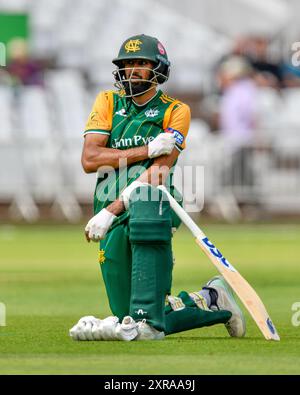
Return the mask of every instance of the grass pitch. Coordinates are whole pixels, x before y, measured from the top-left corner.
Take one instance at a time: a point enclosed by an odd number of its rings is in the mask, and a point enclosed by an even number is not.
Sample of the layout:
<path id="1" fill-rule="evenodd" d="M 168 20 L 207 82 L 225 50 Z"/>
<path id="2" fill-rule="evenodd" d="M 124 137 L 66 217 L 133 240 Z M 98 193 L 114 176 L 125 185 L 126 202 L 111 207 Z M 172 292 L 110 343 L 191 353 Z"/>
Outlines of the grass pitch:
<path id="1" fill-rule="evenodd" d="M 110 315 L 105 292 L 97 261 L 97 245 L 85 243 L 82 226 L 8 226 L 0 226 L 0 302 L 5 303 L 7 310 L 7 327 L 0 327 L 0 374 L 172 374 L 300 374 L 300 326 L 292 326 L 292 304 L 300 301 L 300 242 L 300 225 L 208 225 L 203 227 L 205 233 L 258 292 L 281 336 L 281 342 L 266 342 L 246 311 L 247 333 L 244 339 L 230 339 L 223 325 L 175 334 L 160 342 L 73 342 L 68 335 L 68 330 L 82 315 L 94 315 L 102 318 Z M 183 227 L 174 237 L 176 264 L 174 270 L 173 294 L 181 290 L 196 291 L 211 277 L 216 274 L 214 267 L 193 241 L 189 233 Z"/>

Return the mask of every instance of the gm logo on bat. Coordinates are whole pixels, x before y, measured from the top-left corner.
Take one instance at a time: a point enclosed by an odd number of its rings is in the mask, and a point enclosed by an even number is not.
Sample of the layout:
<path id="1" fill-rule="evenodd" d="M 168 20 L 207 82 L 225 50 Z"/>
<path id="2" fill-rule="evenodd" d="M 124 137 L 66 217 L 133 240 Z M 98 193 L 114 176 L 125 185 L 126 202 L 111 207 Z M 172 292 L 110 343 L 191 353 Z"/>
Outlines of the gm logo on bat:
<path id="1" fill-rule="evenodd" d="M 218 259 L 220 263 L 228 269 L 234 272 L 236 272 L 236 269 L 231 265 L 217 248 L 211 243 L 207 237 L 206 237 L 202 239 L 202 241 L 210 252 Z"/>
<path id="2" fill-rule="evenodd" d="M 275 328 L 270 318 L 268 318 L 266 322 L 272 334 L 275 334 L 276 332 Z"/>

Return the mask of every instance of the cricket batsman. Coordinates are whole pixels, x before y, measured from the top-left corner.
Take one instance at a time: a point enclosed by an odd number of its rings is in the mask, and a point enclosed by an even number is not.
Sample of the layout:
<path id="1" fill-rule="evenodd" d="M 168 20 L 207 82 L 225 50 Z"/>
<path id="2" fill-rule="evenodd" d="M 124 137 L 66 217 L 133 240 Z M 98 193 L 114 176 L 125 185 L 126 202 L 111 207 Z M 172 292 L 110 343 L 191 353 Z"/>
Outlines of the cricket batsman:
<path id="1" fill-rule="evenodd" d="M 245 322 L 241 311 L 236 303 L 231 290 L 222 277 L 214 277 L 199 291 L 189 293 L 183 290 L 177 297 L 171 296 L 173 258 L 171 241 L 173 232 L 180 224 L 178 217 L 172 212 L 167 196 L 156 186 L 163 184 L 173 196 L 180 200 L 179 195 L 173 185 L 173 170 L 179 155 L 184 148 L 190 122 L 190 110 L 187 105 L 159 90 L 157 86 L 169 80 L 170 64 L 164 45 L 155 38 L 143 34 L 128 38 L 121 46 L 118 56 L 112 61 L 117 68 L 113 73 L 118 91 L 105 91 L 98 94 L 86 125 L 82 159 L 83 168 L 87 173 L 98 172 L 94 198 L 94 215 L 85 228 L 86 241 L 100 242 L 99 261 L 112 315 L 104 319 L 88 316 L 82 317 L 70 331 L 70 336 L 75 340 L 161 340 L 167 335 L 191 329 L 223 323 L 231 336 L 240 337 L 245 335 Z"/>

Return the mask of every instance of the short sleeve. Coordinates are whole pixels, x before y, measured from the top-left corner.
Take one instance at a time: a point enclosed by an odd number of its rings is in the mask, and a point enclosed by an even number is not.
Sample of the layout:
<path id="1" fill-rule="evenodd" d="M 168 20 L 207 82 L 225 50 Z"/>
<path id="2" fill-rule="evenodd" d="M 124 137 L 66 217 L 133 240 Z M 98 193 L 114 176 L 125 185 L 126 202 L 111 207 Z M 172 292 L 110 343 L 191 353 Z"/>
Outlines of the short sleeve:
<path id="1" fill-rule="evenodd" d="M 169 119 L 167 126 L 164 131 L 171 132 L 175 135 L 176 143 L 176 148 L 181 152 L 185 147 L 185 140 L 187 136 L 190 124 L 191 116 L 190 107 L 184 103 L 180 103 L 172 112 Z"/>
<path id="2" fill-rule="evenodd" d="M 113 91 L 105 91 L 100 93 L 99 93 L 95 101 L 91 112 L 88 118 L 85 129 L 84 136 L 91 133 L 96 133 L 109 135 L 112 128 L 113 99 Z"/>

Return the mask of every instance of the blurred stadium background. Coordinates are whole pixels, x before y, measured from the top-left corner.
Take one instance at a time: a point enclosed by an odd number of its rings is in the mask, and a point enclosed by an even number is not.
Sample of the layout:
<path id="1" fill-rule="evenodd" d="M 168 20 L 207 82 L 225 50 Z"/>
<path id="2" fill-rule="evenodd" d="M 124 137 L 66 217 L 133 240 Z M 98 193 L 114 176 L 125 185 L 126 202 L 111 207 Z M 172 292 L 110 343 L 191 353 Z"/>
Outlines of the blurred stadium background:
<path id="1" fill-rule="evenodd" d="M 77 223 L 90 216 L 95 176 L 84 174 L 80 161 L 84 125 L 98 91 L 113 88 L 112 61 L 122 42 L 131 35 L 143 33 L 158 37 L 166 47 L 172 64 L 170 79 L 162 89 L 188 103 L 192 111 L 192 121 L 187 143 L 188 149 L 180 156 L 179 165 L 204 166 L 204 213 L 214 218 L 230 221 L 299 217 L 300 211 L 300 70 L 297 64 L 297 43 L 300 37 L 300 28 L 297 19 L 300 3 L 295 0 L 227 0 L 223 2 L 212 0 L 159 1 L 153 0 L 27 0 L 0 0 L 0 216 L 3 221 L 24 221 L 63 220 Z M 193 190 L 196 180 L 186 179 Z"/>

